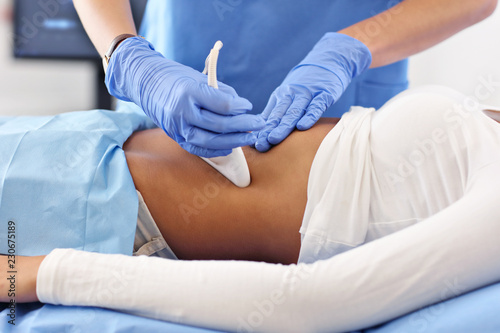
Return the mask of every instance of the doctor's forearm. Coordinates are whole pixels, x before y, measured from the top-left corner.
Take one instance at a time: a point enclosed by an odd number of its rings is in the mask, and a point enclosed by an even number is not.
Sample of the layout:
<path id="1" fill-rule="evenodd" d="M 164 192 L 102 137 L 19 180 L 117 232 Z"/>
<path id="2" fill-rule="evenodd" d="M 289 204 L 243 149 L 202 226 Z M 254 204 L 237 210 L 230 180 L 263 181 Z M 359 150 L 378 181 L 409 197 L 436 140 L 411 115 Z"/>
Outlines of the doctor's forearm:
<path id="1" fill-rule="evenodd" d="M 87 33 L 101 56 L 104 56 L 112 40 L 118 35 L 127 33 L 132 34 L 137 34 L 131 11 L 129 0 L 74 0 L 74 4 Z"/>
<path id="2" fill-rule="evenodd" d="M 399 61 L 433 46 L 462 30 L 484 19 L 492 14 L 497 4 L 497 0 L 406 0 L 392 8 L 380 14 L 339 31 L 361 41 L 371 50 L 373 58 L 372 68 L 383 66 Z"/>

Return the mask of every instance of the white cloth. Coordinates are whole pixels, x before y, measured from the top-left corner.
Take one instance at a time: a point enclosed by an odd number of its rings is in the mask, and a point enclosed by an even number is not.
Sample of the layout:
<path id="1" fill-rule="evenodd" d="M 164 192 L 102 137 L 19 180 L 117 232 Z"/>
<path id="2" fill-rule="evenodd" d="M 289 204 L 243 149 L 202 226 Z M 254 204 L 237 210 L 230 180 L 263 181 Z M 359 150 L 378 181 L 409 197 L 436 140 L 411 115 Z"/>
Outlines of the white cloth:
<path id="1" fill-rule="evenodd" d="M 391 100 L 378 111 L 354 106 L 323 141 L 317 153 L 311 169 L 308 185 L 308 200 L 301 229 L 302 243 L 299 261 L 308 263 L 327 258 L 402 229 L 429 218 L 463 197 L 470 182 L 469 176 L 488 162 L 500 157 L 498 126 L 481 112 L 478 104 L 455 91 L 444 87 L 431 86 L 408 91 Z"/>
<path id="2" fill-rule="evenodd" d="M 154 256 L 164 258 L 177 260 L 177 257 L 166 241 L 161 233 L 148 208 L 141 193 L 137 191 L 139 202 L 138 214 L 136 231 L 134 243 L 134 248 L 133 255 L 138 256 L 142 255 L 149 256 Z"/>
<path id="3" fill-rule="evenodd" d="M 461 112 L 453 108 L 457 99 L 463 101 L 465 97 L 437 89 L 433 91 L 416 91 L 404 94 L 386 105 L 375 117 L 357 111 L 360 117 L 372 117 L 369 144 L 371 153 L 359 154 L 361 169 L 370 180 L 370 195 L 347 189 L 351 200 L 369 200 L 370 210 L 349 214 L 348 208 L 341 211 L 348 216 L 368 217 L 366 221 L 358 221 L 352 232 L 343 233 L 357 241 L 380 237 L 381 225 L 371 231 L 371 225 L 380 221 L 390 221 L 388 235 L 330 258 L 312 263 L 287 266 L 250 262 L 210 261 L 175 261 L 157 258 L 94 254 L 71 250 L 54 250 L 43 261 L 38 273 L 37 294 L 42 302 L 70 305 L 100 306 L 154 318 L 229 331 L 298 332 L 335 332 L 359 329 L 381 323 L 422 307 L 500 280 L 500 207 L 498 200 L 500 185 L 500 126 L 477 109 Z M 404 174 L 405 158 L 417 160 L 419 144 L 429 138 L 436 141 L 435 153 L 431 153 L 416 167 Z M 365 184 L 365 176 L 353 175 L 357 168 L 344 176 L 360 180 L 358 184 Z M 412 226 L 394 233 L 409 220 Z M 314 218 L 309 220 L 306 231 L 316 224 Z M 331 222 L 338 225 L 338 219 L 331 215 Z M 348 202 L 350 208 L 364 207 Z M 319 251 L 330 251 L 328 247 L 321 246 Z M 366 147 L 366 142 L 359 142 L 358 147 Z M 375 183 L 383 180 L 385 185 Z"/>
<path id="4" fill-rule="evenodd" d="M 358 107 L 353 107 L 330 132 L 323 141 L 314 159 L 308 182 L 308 198 L 303 220 L 300 230 L 302 236 L 299 262 L 313 262 L 319 259 L 325 259 L 364 243 L 369 221 L 371 186 L 370 182 L 372 167 L 370 144 L 370 137 L 371 121 L 375 110 Z"/>

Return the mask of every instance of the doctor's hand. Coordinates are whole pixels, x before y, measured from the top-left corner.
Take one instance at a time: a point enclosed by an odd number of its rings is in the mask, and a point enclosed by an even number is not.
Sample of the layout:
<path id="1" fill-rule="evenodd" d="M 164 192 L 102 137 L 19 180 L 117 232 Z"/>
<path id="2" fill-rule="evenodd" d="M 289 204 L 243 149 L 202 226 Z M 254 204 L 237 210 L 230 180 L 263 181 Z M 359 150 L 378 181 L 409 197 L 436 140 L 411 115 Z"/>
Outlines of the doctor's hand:
<path id="1" fill-rule="evenodd" d="M 230 154 L 233 148 L 255 144 L 258 134 L 250 132 L 264 129 L 265 122 L 261 116 L 245 114 L 252 109 L 252 104 L 247 100 L 238 96 L 234 89 L 219 82 L 219 90 L 208 86 L 207 76 L 191 68 L 165 58 L 153 48 L 151 44 L 142 38 L 134 37 L 123 41 L 112 55 L 106 74 L 106 84 L 110 93 L 121 100 L 133 102 L 142 108 L 149 117 L 183 148 L 193 154 L 204 157 L 224 156 Z"/>
<path id="2" fill-rule="evenodd" d="M 272 145 L 280 144 L 295 128 L 302 130 L 306 130 L 312 127 L 329 107 L 339 99 L 354 77 L 362 73 L 369 68 L 372 59 L 369 49 L 361 42 L 349 36 L 338 33 L 327 33 L 315 46 L 312 50 L 300 64 L 293 68 L 284 81 L 273 93 L 262 115 L 266 121 L 266 126 L 259 134 L 255 146 L 257 150 L 264 152 L 270 149 Z"/>

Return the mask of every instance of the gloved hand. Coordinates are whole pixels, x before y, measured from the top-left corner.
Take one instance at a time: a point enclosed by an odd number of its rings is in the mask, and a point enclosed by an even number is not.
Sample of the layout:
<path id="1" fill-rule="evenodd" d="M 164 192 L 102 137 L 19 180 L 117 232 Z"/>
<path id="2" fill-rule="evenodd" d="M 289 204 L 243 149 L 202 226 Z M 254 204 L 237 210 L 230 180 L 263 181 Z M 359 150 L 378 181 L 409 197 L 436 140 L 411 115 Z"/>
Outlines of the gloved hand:
<path id="1" fill-rule="evenodd" d="M 112 55 L 106 74 L 106 84 L 111 95 L 125 101 L 131 101 L 140 106 L 149 117 L 183 148 L 189 152 L 202 157 L 211 157 L 228 155 L 236 147 L 255 144 L 258 135 L 249 131 L 259 131 L 266 123 L 260 115 L 249 115 L 245 113 L 253 108 L 248 100 L 238 96 L 234 89 L 219 82 L 219 90 L 207 86 L 207 76 L 191 68 L 167 59 L 157 52 L 150 43 L 138 36 L 124 40 Z"/>
<path id="2" fill-rule="evenodd" d="M 259 133 L 255 148 L 262 152 L 269 150 L 272 145 L 280 144 L 295 128 L 301 130 L 306 130 L 312 127 L 329 107 L 339 99 L 354 77 L 362 73 L 369 68 L 372 60 L 371 53 L 366 45 L 356 39 L 340 33 L 327 33 L 315 46 L 302 62 L 291 70 L 281 85 L 273 93 L 262 115 L 266 121 L 266 127 Z"/>

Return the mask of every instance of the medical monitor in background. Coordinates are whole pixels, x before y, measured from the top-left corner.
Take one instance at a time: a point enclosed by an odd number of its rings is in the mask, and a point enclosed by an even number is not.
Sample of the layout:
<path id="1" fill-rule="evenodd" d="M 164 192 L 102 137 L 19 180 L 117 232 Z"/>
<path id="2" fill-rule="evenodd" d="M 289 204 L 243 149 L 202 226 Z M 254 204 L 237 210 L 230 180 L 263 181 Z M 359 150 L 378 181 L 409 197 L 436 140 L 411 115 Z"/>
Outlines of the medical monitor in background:
<path id="1" fill-rule="evenodd" d="M 99 55 L 85 32 L 71 0 L 14 0 L 14 57 L 19 58 L 77 59 L 99 59 Z M 147 0 L 131 0 L 135 24 L 139 27 L 144 11 Z"/>
<path id="2" fill-rule="evenodd" d="M 109 94 L 104 83 L 104 73 L 98 53 L 83 28 L 73 4 L 73 0 L 12 0 L 14 4 L 14 25 L 13 30 L 14 34 L 13 53 L 16 58 L 26 59 L 89 60 L 94 62 L 96 71 L 95 80 L 96 98 L 95 107 L 101 109 L 112 109 L 112 98 Z M 139 28 L 146 6 L 147 0 L 130 0 L 135 23 Z"/>

